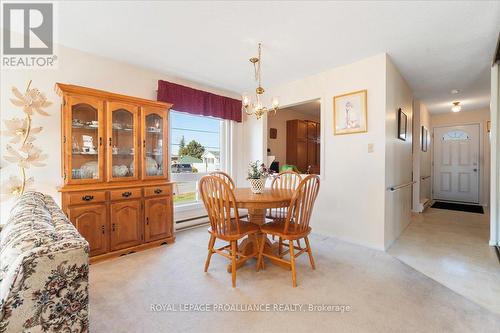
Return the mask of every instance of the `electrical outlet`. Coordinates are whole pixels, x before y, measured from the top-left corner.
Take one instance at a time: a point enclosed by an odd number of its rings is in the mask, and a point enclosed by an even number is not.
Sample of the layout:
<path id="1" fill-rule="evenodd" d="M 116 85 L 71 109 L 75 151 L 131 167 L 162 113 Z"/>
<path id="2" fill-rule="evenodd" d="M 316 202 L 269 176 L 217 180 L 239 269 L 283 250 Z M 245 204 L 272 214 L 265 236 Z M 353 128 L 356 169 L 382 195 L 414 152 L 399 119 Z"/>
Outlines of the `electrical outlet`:
<path id="1" fill-rule="evenodd" d="M 374 151 L 374 145 L 373 143 L 369 143 L 368 146 L 368 153 L 373 153 Z"/>

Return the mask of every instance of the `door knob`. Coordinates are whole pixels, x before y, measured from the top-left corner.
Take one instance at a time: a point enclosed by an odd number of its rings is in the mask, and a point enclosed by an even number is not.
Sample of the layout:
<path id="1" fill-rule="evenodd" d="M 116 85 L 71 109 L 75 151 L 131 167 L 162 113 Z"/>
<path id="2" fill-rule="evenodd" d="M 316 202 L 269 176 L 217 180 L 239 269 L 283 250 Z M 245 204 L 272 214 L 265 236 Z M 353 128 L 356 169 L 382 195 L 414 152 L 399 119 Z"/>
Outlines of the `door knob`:
<path id="1" fill-rule="evenodd" d="M 476 168 L 474 168 L 473 171 L 476 172 L 479 170 Z"/>

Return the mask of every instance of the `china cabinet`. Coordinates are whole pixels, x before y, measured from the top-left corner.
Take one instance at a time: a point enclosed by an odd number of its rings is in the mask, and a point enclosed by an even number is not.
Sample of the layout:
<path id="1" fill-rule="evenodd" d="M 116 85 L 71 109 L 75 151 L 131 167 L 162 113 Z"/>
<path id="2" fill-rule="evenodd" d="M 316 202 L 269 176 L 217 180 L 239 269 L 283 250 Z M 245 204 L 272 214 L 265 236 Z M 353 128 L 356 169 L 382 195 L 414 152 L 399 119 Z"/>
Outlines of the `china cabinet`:
<path id="1" fill-rule="evenodd" d="M 61 172 L 64 184 L 58 189 L 62 194 L 62 202 L 63 210 L 82 235 L 89 242 L 91 262 L 174 241 L 172 184 L 169 179 L 168 146 L 168 117 L 171 104 L 111 93 L 94 89 L 58 83 L 56 89 L 62 100 L 61 107 L 62 141 L 62 161 Z"/>

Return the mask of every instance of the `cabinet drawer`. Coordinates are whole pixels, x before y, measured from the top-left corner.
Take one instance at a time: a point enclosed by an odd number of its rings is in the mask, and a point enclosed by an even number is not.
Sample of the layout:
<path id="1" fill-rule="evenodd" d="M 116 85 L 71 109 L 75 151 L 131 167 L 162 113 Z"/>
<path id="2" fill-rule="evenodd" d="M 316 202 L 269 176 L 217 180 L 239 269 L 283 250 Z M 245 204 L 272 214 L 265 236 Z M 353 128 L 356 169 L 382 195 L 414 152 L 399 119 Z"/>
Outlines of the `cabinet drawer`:
<path id="1" fill-rule="evenodd" d="M 134 199 L 141 198 L 141 190 L 140 188 L 136 188 L 134 189 L 123 189 L 110 191 L 110 198 L 112 201 L 115 200 L 130 199 Z"/>
<path id="2" fill-rule="evenodd" d="M 70 205 L 77 204 L 100 202 L 104 202 L 106 200 L 105 197 L 105 192 L 103 191 L 88 191 L 84 192 L 78 192 L 69 194 L 69 203 Z"/>
<path id="3" fill-rule="evenodd" d="M 170 186 L 155 186 L 151 187 L 148 187 L 144 188 L 146 198 L 147 197 L 162 196 L 171 194 Z"/>

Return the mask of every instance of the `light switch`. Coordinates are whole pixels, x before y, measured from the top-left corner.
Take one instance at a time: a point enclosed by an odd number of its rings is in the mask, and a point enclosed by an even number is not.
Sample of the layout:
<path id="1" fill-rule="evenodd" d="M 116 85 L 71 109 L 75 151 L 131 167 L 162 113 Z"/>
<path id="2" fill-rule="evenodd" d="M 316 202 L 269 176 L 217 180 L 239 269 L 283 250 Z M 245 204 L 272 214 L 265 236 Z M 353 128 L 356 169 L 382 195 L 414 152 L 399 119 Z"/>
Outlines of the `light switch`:
<path id="1" fill-rule="evenodd" d="M 368 146 L 368 153 L 373 153 L 374 151 L 374 145 L 373 143 L 369 143 Z"/>

